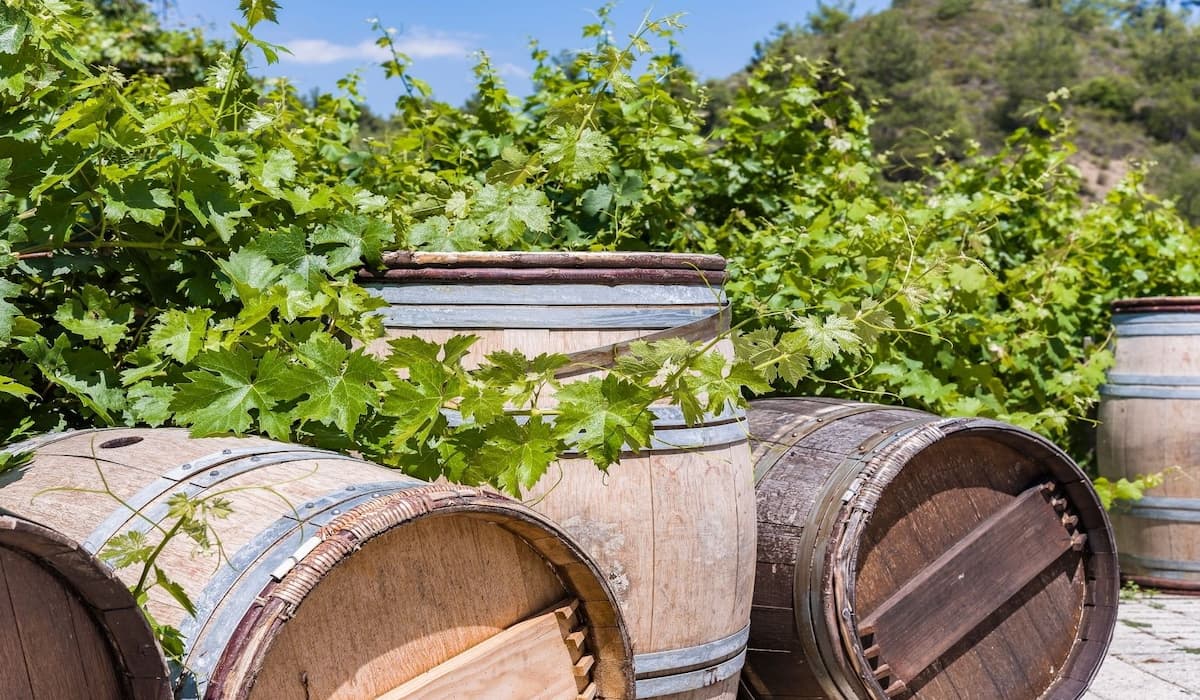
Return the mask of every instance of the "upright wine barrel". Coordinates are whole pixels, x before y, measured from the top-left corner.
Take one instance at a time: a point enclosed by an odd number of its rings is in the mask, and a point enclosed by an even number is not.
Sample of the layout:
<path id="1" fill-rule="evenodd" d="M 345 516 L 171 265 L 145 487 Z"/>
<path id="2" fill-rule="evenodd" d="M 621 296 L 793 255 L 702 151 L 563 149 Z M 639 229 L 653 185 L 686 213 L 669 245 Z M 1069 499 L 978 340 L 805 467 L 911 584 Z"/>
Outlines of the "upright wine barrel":
<path id="1" fill-rule="evenodd" d="M 1118 503 L 1112 512 L 1123 576 L 1156 588 L 1200 591 L 1200 297 L 1163 297 L 1120 300 L 1112 304 L 1116 339 L 1115 363 L 1101 392 L 1097 452 L 1099 474 L 1114 481 L 1158 472 L 1172 467 L 1160 487 L 1146 492 L 1145 498 L 1130 504 Z"/>
<path id="2" fill-rule="evenodd" d="M 821 399 L 753 401 L 749 415 L 756 464 L 759 540 L 749 655 L 742 678 L 746 698 L 1002 698 L 1006 700 L 1079 698 L 1102 662 L 1115 622 L 1119 580 L 1110 527 L 1088 479 L 1064 453 L 1037 435 L 1004 423 L 978 418 L 948 419 L 913 410 Z"/>
<path id="3" fill-rule="evenodd" d="M 159 622 L 179 627 L 186 639 L 184 660 L 172 683 L 176 698 L 275 700 L 281 698 L 365 699 L 440 698 L 632 698 L 632 651 L 612 593 L 591 561 L 549 520 L 502 496 L 464 487 L 427 484 L 345 455 L 258 439 L 190 438 L 186 431 L 113 429 L 54 434 L 9 449 L 34 454 L 26 467 L 0 475 L 0 507 L 19 509 L 59 535 L 81 542 L 83 551 L 98 553 L 117 536 L 137 532 L 153 547 L 175 523 L 169 509 L 184 496 L 195 501 L 225 498 L 233 513 L 207 520 L 220 553 L 203 557 L 187 537 L 171 537 L 154 563 L 195 602 L 192 615 L 161 585 L 150 589 L 150 611 Z M 141 566 L 118 572 L 128 583 L 141 577 Z M 62 625 L 69 618 L 46 616 Z"/>
<path id="4" fill-rule="evenodd" d="M 97 700 L 168 700 L 170 687 L 164 659 L 152 633 L 128 589 L 110 573 L 110 569 L 63 534 L 13 513 L 0 510 L 0 603 L 0 687 L 3 697 L 37 700 L 60 700 L 64 698 L 87 698 Z"/>
<path id="5" fill-rule="evenodd" d="M 677 407 L 657 407 L 656 438 L 650 448 L 628 453 L 604 475 L 585 459 L 565 454 L 529 494 L 533 507 L 559 523 L 594 557 L 617 595 L 633 636 L 638 697 L 733 698 L 744 657 L 754 565 L 753 489 L 743 413 L 731 411 L 706 418 L 701 425 L 684 425 Z M 389 302 L 384 318 L 390 336 L 414 335 L 440 342 L 459 332 L 480 336 L 468 360 L 475 363 L 494 350 L 520 350 L 527 355 L 569 353 L 575 362 L 563 375 L 568 379 L 601 371 L 630 340 L 677 337 L 710 341 L 727 328 L 723 259 L 716 256 L 619 253 L 396 253 L 386 256 L 388 269 L 360 281 Z M 721 341 L 717 351 L 729 352 L 728 342 Z"/>

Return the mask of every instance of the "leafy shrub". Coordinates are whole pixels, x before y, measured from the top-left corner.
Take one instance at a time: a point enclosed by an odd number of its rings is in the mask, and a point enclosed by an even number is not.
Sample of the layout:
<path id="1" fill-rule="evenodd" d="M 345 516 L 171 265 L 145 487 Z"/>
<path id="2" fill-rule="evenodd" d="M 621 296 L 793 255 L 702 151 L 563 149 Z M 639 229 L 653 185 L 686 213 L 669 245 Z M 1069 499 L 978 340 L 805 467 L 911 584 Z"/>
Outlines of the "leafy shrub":
<path id="1" fill-rule="evenodd" d="M 584 31 L 595 47 L 561 58 L 535 46 L 534 94 L 522 99 L 510 94 L 485 57 L 477 67 L 478 93 L 467 110 L 436 102 L 396 51 L 384 69 L 408 88 L 384 136 L 361 138 L 356 85 L 348 80 L 341 95 L 302 101 L 287 84 L 262 85 L 244 73 L 245 51 L 275 52 L 248 33 L 276 11 L 267 0 L 244 0 L 246 31 L 234 46 L 219 48 L 201 83 L 174 92 L 164 76 L 92 68 L 75 52 L 80 7 L 24 1 L 1 10 L 19 27 L 0 51 L 0 231 L 5 282 L 0 288 L 0 393 L 25 406 L 2 419 L 5 432 L 93 423 L 180 424 L 201 433 L 254 432 L 362 453 L 421 475 L 490 482 L 514 492 L 533 481 L 573 435 L 570 421 L 519 423 L 499 407 L 528 404 L 531 383 L 553 393 L 556 358 L 499 359 L 482 375 L 460 367 L 466 340 L 438 346 L 402 341 L 386 363 L 353 349 L 380 334 L 371 299 L 352 282 L 354 268 L 378 262 L 381 249 L 643 249 L 712 252 L 729 257 L 740 358 L 730 366 L 693 365 L 681 348 L 647 348 L 606 383 L 560 397 L 567 415 L 610 411 L 630 444 L 644 443 L 647 428 L 637 408 L 662 396 L 694 405 L 737 399 L 739 386 L 873 397 L 951 414 L 992 416 L 1038 430 L 1087 458 L 1086 422 L 1107 364 L 1108 302 L 1119 296 L 1181 292 L 1197 282 L 1196 239 L 1175 211 L 1144 191 L 1140 170 L 1098 202 L 1084 202 L 1077 173 L 1069 166 L 1069 127 L 1035 90 L 1013 85 L 1039 111 L 993 155 L 960 141 L 957 162 L 912 153 L 913 180 L 890 184 L 870 139 L 873 117 L 837 66 L 784 55 L 764 55 L 714 117 L 704 91 L 671 48 L 677 20 L 651 21 L 617 44 L 606 12 Z M 873 30 L 895 42 L 860 68 L 868 84 L 910 85 L 925 73 L 900 59 L 921 54 L 908 29 L 883 19 Z M 587 453 L 602 467 L 614 462 L 619 445 L 594 434 Z M 669 361 L 684 366 L 669 386 L 635 371 Z M 477 419 L 473 427 L 450 427 L 440 414 L 449 405 Z M 1043 42 L 1020 50 L 1057 60 L 1062 49 Z M 517 442 L 537 449 L 504 452 Z"/>
<path id="2" fill-rule="evenodd" d="M 1079 103 L 1092 105 L 1112 112 L 1124 119 L 1132 119 L 1135 115 L 1134 105 L 1140 96 L 1140 90 L 1137 84 L 1131 80 L 1122 76 L 1098 76 L 1089 80 L 1073 92 Z"/>
<path id="3" fill-rule="evenodd" d="M 935 15 L 938 20 L 947 21 L 965 14 L 971 11 L 974 5 L 974 0 L 940 0 L 935 11 Z"/>

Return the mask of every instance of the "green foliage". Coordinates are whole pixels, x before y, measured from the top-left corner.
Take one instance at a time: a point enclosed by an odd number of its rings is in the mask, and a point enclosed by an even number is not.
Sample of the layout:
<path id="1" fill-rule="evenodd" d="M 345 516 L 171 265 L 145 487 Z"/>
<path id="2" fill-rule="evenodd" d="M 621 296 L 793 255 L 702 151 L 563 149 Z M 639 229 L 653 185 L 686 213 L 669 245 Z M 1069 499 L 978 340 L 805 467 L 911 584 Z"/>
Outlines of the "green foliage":
<path id="1" fill-rule="evenodd" d="M 357 451 L 376 461 L 424 476 L 491 484 L 515 494 L 535 484 L 558 453 L 577 449 L 605 469 L 618 461 L 623 446 L 637 450 L 651 439 L 651 404 L 668 397 L 689 406 L 689 420 L 742 399 L 741 387 L 756 376 L 699 344 L 670 345 L 679 371 L 664 379 L 656 366 L 630 364 L 604 377 L 562 384 L 555 375 L 567 358 L 498 353 L 472 371 L 462 364 L 473 337 L 455 337 L 441 344 L 395 339 L 385 360 L 362 349 L 384 335 L 376 310 L 384 303 L 354 283 L 354 273 L 397 245 L 437 249 L 616 244 L 645 232 L 621 229 L 643 215 L 670 236 L 663 222 L 680 218 L 668 192 L 695 173 L 687 165 L 703 153 L 691 104 L 670 93 L 677 67 L 655 57 L 652 77 L 627 73 L 651 36 L 667 37 L 679 27 L 676 19 L 648 20 L 622 48 L 609 44 L 600 24 L 587 29 L 599 44 L 564 67 L 539 58 L 542 89 L 521 115 L 485 60 L 479 68 L 481 96 L 473 114 L 434 103 L 394 50 L 387 69 L 410 88 L 392 141 L 366 140 L 358 135 L 359 101 L 352 78 L 344 82 L 345 94 L 302 101 L 286 82 L 262 83 L 245 73 L 248 50 L 273 60 L 277 50 L 252 36 L 254 25 L 273 20 L 279 7 L 268 0 L 241 0 L 244 22 L 234 46 L 206 45 L 189 55 L 212 56 L 199 81 L 182 87 L 148 65 L 127 76 L 121 65 L 94 67 L 94 57 L 77 40 L 84 30 L 123 36 L 131 22 L 153 23 L 135 4 L 102 7 L 97 15 L 81 4 L 29 2 L 6 3 L 0 49 L 7 79 L 0 87 L 0 357 L 0 400 L 21 407 L 0 417 L 0 429 L 32 431 L 87 425 L 182 425 L 197 435 L 262 433 L 276 439 Z M 149 25 L 142 40 L 164 51 L 180 50 L 180 37 Z"/>
<path id="2" fill-rule="evenodd" d="M 1134 502 L 1141 499 L 1147 489 L 1155 488 L 1161 485 L 1165 476 L 1161 473 L 1143 475 L 1130 482 L 1125 476 L 1115 482 L 1101 476 L 1093 482 L 1097 493 L 1105 509 L 1111 509 L 1116 502 Z"/>

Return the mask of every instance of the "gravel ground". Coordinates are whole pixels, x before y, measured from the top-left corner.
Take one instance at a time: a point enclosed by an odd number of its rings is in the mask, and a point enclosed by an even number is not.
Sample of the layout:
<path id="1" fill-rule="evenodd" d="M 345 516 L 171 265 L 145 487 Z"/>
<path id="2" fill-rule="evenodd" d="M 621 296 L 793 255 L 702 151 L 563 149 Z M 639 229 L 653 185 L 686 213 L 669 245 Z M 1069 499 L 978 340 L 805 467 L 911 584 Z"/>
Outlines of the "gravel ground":
<path id="1" fill-rule="evenodd" d="M 1163 594 L 1139 594 L 1131 599 L 1121 600 L 1119 618 L 1108 655 L 1088 693 L 1084 696 L 1085 700 L 1170 700 L 1200 697 L 1200 598 Z"/>

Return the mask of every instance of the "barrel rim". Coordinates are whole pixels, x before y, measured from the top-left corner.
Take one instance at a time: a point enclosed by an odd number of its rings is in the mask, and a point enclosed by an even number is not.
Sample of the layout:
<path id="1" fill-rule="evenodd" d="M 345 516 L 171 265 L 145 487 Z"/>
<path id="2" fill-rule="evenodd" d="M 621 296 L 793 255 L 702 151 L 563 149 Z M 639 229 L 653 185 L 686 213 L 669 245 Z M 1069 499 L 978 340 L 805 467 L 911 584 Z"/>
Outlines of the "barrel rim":
<path id="1" fill-rule="evenodd" d="M 385 495 L 346 511 L 319 530 L 320 543 L 308 550 L 284 576 L 268 584 L 242 618 L 212 672 L 205 697 L 226 697 L 246 700 L 270 650 L 286 624 L 302 606 L 307 594 L 327 575 L 366 543 L 392 530 L 421 519 L 458 514 L 502 516 L 515 527 L 506 528 L 552 564 L 567 590 L 575 592 L 577 586 L 565 574 L 567 567 L 582 567 L 599 589 L 602 599 L 579 600 L 587 618 L 610 619 L 618 637 L 621 659 L 608 658 L 621 664 L 624 680 L 623 697 L 635 698 L 632 643 L 611 587 L 596 565 L 556 523 L 514 500 L 484 489 L 446 484 L 428 484 Z M 531 526 L 555 536 L 533 541 L 514 528 L 518 525 Z M 550 540 L 559 543 L 565 551 L 552 554 L 548 550 Z M 564 552 L 571 561 L 561 563 Z M 391 506 L 398 506 L 389 513 L 385 511 Z"/>
<path id="2" fill-rule="evenodd" d="M 1152 297 L 1125 298 L 1111 301 L 1111 308 L 1114 313 L 1162 312 L 1200 312 L 1200 296 L 1156 296 Z"/>
<path id="3" fill-rule="evenodd" d="M 451 252 L 391 251 L 383 254 L 383 262 L 386 269 L 434 267 L 556 268 L 595 269 L 617 268 L 622 269 L 673 269 L 722 271 L 727 267 L 723 256 L 707 254 L 609 251 L 605 252 L 539 251 L 473 251 Z"/>
<path id="4" fill-rule="evenodd" d="M 943 439 L 966 432 L 983 433 L 1026 451 L 1033 446 L 1039 451 L 1030 453 L 1061 486 L 1083 521 L 1079 530 L 1089 535 L 1084 562 L 1087 585 L 1077 638 L 1059 671 L 1044 691 L 1046 698 L 1073 697 L 1080 684 L 1093 678 L 1114 631 L 1119 584 L 1114 542 L 1108 518 L 1082 470 L 1059 447 L 1034 432 L 987 418 L 940 418 L 922 411 L 923 421 L 898 414 L 888 427 L 866 439 L 857 451 L 852 448 L 821 490 L 802 530 L 800 550 L 814 552 L 810 567 L 795 567 L 792 602 L 796 634 L 816 679 L 830 696 L 886 698 L 882 686 L 874 679 L 859 636 L 854 597 L 859 537 L 844 530 L 856 517 L 864 530 L 873 507 L 864 501 L 865 494 L 883 495 L 886 483 L 877 483 L 882 471 L 890 482 L 905 463 Z M 788 450 L 817 430 L 863 411 L 853 409 L 859 402 L 808 397 L 753 401 L 750 407 L 792 413 L 792 401 L 831 405 L 821 426 L 806 425 L 804 418 L 777 428 L 769 438 L 772 450 Z M 895 411 L 904 407 L 874 405 L 877 411 Z M 894 467 L 890 476 L 886 474 L 889 463 Z M 839 558 L 850 570 L 838 566 Z M 771 457 L 771 448 L 760 455 Z"/>
<path id="5" fill-rule="evenodd" d="M 490 251 L 450 252 L 392 251 L 383 254 L 383 266 L 380 270 L 360 269 L 358 275 L 359 280 L 393 284 L 464 283 L 481 284 L 601 284 L 605 285 L 646 284 L 721 286 L 726 278 L 726 260 L 720 256 L 702 254 L 627 252 L 546 252 Z"/>
<path id="6" fill-rule="evenodd" d="M 172 694 L 165 657 L 146 619 L 126 585 L 117 578 L 111 567 L 83 548 L 79 543 L 57 531 L 10 511 L 0 510 L 0 546 L 18 552 L 34 561 L 56 577 L 63 580 L 91 615 L 93 622 L 106 640 L 127 692 L 132 700 L 168 700 Z M 39 546 L 29 547 L 30 542 L 13 537 L 9 534 L 41 539 Z"/>
<path id="7" fill-rule="evenodd" d="M 1090 608 L 1085 602 L 1076 640 L 1050 686 L 1043 691 L 1043 697 L 1058 697 L 1057 689 L 1081 680 L 1089 682 L 1099 670 L 1096 655 L 1102 658 L 1110 643 L 1116 624 L 1116 603 L 1119 587 L 1119 569 L 1109 519 L 1093 489 L 1069 489 L 1072 485 L 1088 483 L 1088 478 L 1069 456 L 1057 446 L 1034 432 L 1009 424 L 985 418 L 939 418 L 932 416 L 933 420 L 906 433 L 899 431 L 891 438 L 866 452 L 879 460 L 879 466 L 871 476 L 874 488 L 859 490 L 837 510 L 836 521 L 845 528 L 839 530 L 832 551 L 821 564 L 841 563 L 833 572 L 831 582 L 835 599 L 846 601 L 839 609 L 851 611 L 849 615 L 836 617 L 837 629 L 827 631 L 845 646 L 857 675 L 875 697 L 885 700 L 884 689 L 874 677 L 864 651 L 858 629 L 858 612 L 855 604 L 859 546 L 870 520 L 869 516 L 855 520 L 849 516 L 855 511 L 870 513 L 903 466 L 934 445 L 949 438 L 970 433 L 1004 439 L 1020 439 L 1026 448 L 1033 446 L 1042 450 L 1043 455 L 1033 455 L 1064 488 L 1089 538 L 1084 561 L 1090 561 L 1088 584 L 1095 587 L 1108 586 L 1104 598 L 1112 603 L 1104 606 L 1098 599 Z M 926 431 L 930 440 L 904 439 Z"/>

